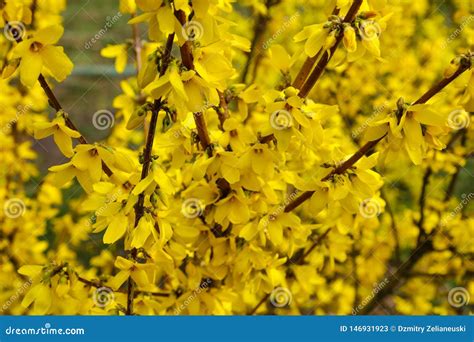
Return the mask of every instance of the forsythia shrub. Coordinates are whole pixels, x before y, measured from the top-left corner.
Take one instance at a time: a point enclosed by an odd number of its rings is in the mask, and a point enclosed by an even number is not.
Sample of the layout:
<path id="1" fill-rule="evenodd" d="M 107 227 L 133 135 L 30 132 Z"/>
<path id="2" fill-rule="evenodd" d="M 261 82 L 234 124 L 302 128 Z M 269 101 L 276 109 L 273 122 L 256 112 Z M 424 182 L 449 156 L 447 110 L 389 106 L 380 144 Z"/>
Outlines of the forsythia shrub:
<path id="1" fill-rule="evenodd" d="M 115 111 L 110 137 L 102 141 L 86 140 L 74 123 L 79 113 L 66 113 L 54 91 L 57 82 L 66 82 L 74 65 L 61 47 L 62 19 L 67 0 L 0 0 L 0 24 L 5 33 L 0 40 L 3 79 L 0 83 L 1 124 L 0 303 L 4 314 L 364 314 L 368 313 L 449 314 L 470 312 L 469 293 L 474 296 L 474 217 L 468 208 L 473 192 L 456 197 L 455 186 L 462 169 L 472 176 L 474 98 L 472 0 L 451 0 L 448 14 L 431 1 L 352 0 L 308 1 L 253 0 L 121 0 L 117 5 L 136 34 L 122 43 L 103 47 L 102 56 L 115 59 L 117 72 L 123 72 L 131 56 L 135 54 L 136 76 L 121 80 L 122 93 L 113 100 Z M 51 167 L 44 177 L 39 171 L 38 154 L 32 147 L 32 140 L 51 136 L 67 161 Z M 71 200 L 68 191 L 77 182 L 84 192 Z M 136 33 L 147 28 L 146 41 Z M 452 26 L 444 24 L 449 14 Z"/>

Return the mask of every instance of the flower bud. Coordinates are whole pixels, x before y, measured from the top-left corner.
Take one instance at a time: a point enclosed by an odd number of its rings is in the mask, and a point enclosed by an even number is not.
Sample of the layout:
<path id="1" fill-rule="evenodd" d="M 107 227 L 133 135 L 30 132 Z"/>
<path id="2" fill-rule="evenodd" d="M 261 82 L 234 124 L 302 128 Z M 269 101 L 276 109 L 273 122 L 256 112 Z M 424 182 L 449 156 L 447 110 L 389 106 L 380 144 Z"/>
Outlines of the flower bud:
<path id="1" fill-rule="evenodd" d="M 348 52 L 352 52 L 356 51 L 357 47 L 356 35 L 355 32 L 354 28 L 350 26 L 345 26 L 344 31 L 343 43 Z"/>
<path id="2" fill-rule="evenodd" d="M 329 49 L 335 44 L 336 40 L 336 31 L 334 30 L 330 32 L 325 41 L 323 48 L 323 50 L 325 50 Z"/>
<path id="3" fill-rule="evenodd" d="M 457 57 L 453 59 L 448 66 L 444 71 L 444 77 L 447 78 L 448 78 L 454 74 L 458 69 L 460 65 L 460 59 L 461 58 Z"/>

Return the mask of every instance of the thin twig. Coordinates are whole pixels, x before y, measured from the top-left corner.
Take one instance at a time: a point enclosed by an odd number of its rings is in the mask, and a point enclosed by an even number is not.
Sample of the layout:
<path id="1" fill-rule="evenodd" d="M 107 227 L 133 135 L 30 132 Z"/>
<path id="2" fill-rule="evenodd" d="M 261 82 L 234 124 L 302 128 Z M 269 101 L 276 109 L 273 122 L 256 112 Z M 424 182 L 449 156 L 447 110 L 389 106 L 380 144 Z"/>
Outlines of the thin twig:
<path id="1" fill-rule="evenodd" d="M 303 85 L 299 94 L 300 97 L 305 98 L 309 93 L 316 83 L 322 74 L 335 52 L 343 38 L 344 34 L 343 30 L 340 30 L 334 44 L 329 51 L 324 51 L 317 64 Z M 342 23 L 351 23 L 355 18 L 362 4 L 363 0 L 354 0 L 348 12 L 344 18 Z"/>
<path id="2" fill-rule="evenodd" d="M 417 221 L 417 226 L 419 230 L 418 240 L 420 241 L 421 239 L 425 237 L 425 232 L 423 228 L 425 216 L 424 213 L 426 201 L 426 194 L 427 188 L 429 184 L 430 177 L 432 174 L 432 170 L 430 166 L 428 166 L 423 176 L 422 183 L 422 187 L 420 192 L 419 203 L 419 212 L 420 216 L 418 222 Z"/>
<path id="3" fill-rule="evenodd" d="M 298 73 L 292 85 L 295 89 L 301 90 L 301 88 L 306 80 L 314 65 L 317 61 L 322 53 L 322 49 L 320 49 L 316 54 L 315 56 L 311 57 L 307 57 L 301 68 Z M 339 8 L 335 7 L 332 13 L 332 15 L 338 15 L 340 11 L 340 9 Z"/>
<path id="4" fill-rule="evenodd" d="M 395 215 L 391 205 L 389 201 L 382 188 L 380 191 L 380 195 L 383 200 L 384 200 L 385 204 L 386 211 L 387 211 L 390 217 L 391 223 L 391 230 L 393 237 L 395 245 L 394 248 L 395 260 L 397 265 L 400 264 L 401 260 L 400 246 L 400 242 L 397 225 Z"/>
<path id="5" fill-rule="evenodd" d="M 387 285 L 371 299 L 367 305 L 359 312 L 362 314 L 370 314 L 377 306 L 381 304 L 386 297 L 393 293 L 398 286 L 413 273 L 413 270 L 419 260 L 425 255 L 430 252 L 436 252 L 433 247 L 432 240 L 439 228 L 439 225 L 428 234 L 422 234 L 422 238 L 418 238 L 416 246 L 413 253 L 405 263 L 401 265 L 397 271 L 389 275 Z M 450 191 L 451 187 L 448 187 L 445 197 L 445 202 L 449 201 L 452 195 Z M 450 183 L 454 187 L 457 180 L 457 172 L 452 177 Z M 420 230 L 424 231 L 422 225 Z"/>
<path id="6" fill-rule="evenodd" d="M 456 166 L 456 170 L 452 177 L 450 182 L 449 182 L 447 190 L 444 198 L 444 202 L 447 202 L 454 192 L 456 183 L 458 179 L 460 172 L 462 168 L 459 164 Z M 464 146 L 466 143 L 466 137 L 467 131 L 465 128 L 457 132 L 461 132 L 460 136 L 461 138 L 461 144 Z M 457 140 L 457 135 L 453 136 L 450 142 L 448 145 L 449 149 L 453 145 L 455 140 Z"/>
<path id="7" fill-rule="evenodd" d="M 453 81 L 464 72 L 471 68 L 470 62 L 465 64 L 461 64 L 457 71 L 453 75 L 448 78 L 444 78 L 436 84 L 420 97 L 414 104 L 424 104 Z M 378 139 L 367 143 L 354 153 L 354 155 L 327 176 L 321 180 L 323 181 L 327 180 L 335 174 L 340 174 L 352 166 L 370 150 L 378 144 L 385 136 Z M 285 212 L 289 212 L 296 208 L 311 197 L 315 191 L 306 191 L 292 202 L 285 207 Z"/>
<path id="8" fill-rule="evenodd" d="M 154 101 L 150 123 L 144 151 L 142 172 L 141 175 L 141 180 L 145 179 L 148 176 L 150 169 L 152 157 L 152 153 L 159 113 L 163 105 L 164 102 L 161 98 Z M 174 39 L 174 34 L 170 34 L 168 37 L 165 49 L 162 65 L 160 71 L 160 75 L 164 75 L 169 64 L 170 56 Z M 134 291 L 135 285 L 133 279 L 129 276 L 127 290 L 127 302 L 126 315 L 133 315 L 133 303 L 135 296 Z M 144 214 L 145 193 L 141 193 L 135 206 L 135 218 L 134 227 L 136 227 Z M 132 260 L 137 260 L 137 251 L 134 247 L 130 252 Z"/>
<path id="9" fill-rule="evenodd" d="M 229 111 L 228 104 L 224 93 L 220 91 L 218 91 L 218 93 L 220 101 L 219 106 L 216 110 L 220 124 L 219 123 L 219 127 L 223 132 L 224 130 L 224 124 L 227 119 L 230 116 Z"/>
<path id="10" fill-rule="evenodd" d="M 343 163 L 337 167 L 325 177 L 322 178 L 321 181 L 326 181 L 333 177 L 334 175 L 343 173 L 352 166 L 369 151 L 381 140 L 386 136 L 384 136 L 376 140 L 367 143 L 363 146 L 347 160 Z M 289 212 L 293 210 L 310 198 L 316 191 L 306 191 L 301 195 L 293 201 L 288 204 L 285 208 L 284 212 Z"/>
<path id="11" fill-rule="evenodd" d="M 38 80 L 44 92 L 48 98 L 48 102 L 51 107 L 57 112 L 64 111 L 63 108 L 42 74 L 39 74 Z M 66 126 L 75 131 L 80 132 L 71 120 L 68 115 L 64 115 Z M 110 177 L 114 174 L 107 165 L 102 161 L 102 170 Z M 78 139 L 81 144 L 88 144 L 88 143 L 84 136 L 83 137 L 82 133 Z M 15 42 L 19 43 L 22 42 L 22 37 L 18 37 Z M 8 25 L 8 23 L 5 24 Z"/>
<path id="12" fill-rule="evenodd" d="M 320 245 L 323 240 L 327 237 L 331 230 L 331 228 L 329 228 L 329 229 L 319 236 L 318 237 L 306 252 L 300 255 L 296 260 L 289 262 L 289 264 L 293 264 L 300 265 L 304 263 L 305 258 L 309 256 L 316 246 Z M 272 293 L 268 293 L 261 299 L 253 309 L 249 311 L 248 315 L 252 315 L 256 313 L 260 306 L 268 300 Z"/>
<path id="13" fill-rule="evenodd" d="M 198 112 L 193 114 L 194 119 L 198 133 L 199 140 L 203 150 L 208 152 L 208 155 L 212 153 L 210 148 L 211 144 L 207 127 L 203 112 Z M 180 51 L 183 65 L 189 70 L 194 70 L 193 54 L 192 53 L 191 43 L 188 39 L 180 48 Z M 182 26 L 186 25 L 187 20 L 184 11 L 180 10 L 175 11 L 175 15 L 178 20 Z"/>
<path id="14" fill-rule="evenodd" d="M 261 48 L 256 48 L 261 41 L 266 31 L 271 18 L 269 14 L 271 7 L 275 6 L 281 2 L 281 0 L 268 0 L 264 2 L 267 9 L 267 14 L 258 14 L 257 18 L 254 25 L 254 35 L 252 39 L 250 50 L 248 53 L 247 59 L 241 75 L 241 82 L 246 83 L 247 76 L 251 65 L 254 58 L 259 56 L 261 52 Z M 254 68 L 258 68 L 255 65 Z"/>

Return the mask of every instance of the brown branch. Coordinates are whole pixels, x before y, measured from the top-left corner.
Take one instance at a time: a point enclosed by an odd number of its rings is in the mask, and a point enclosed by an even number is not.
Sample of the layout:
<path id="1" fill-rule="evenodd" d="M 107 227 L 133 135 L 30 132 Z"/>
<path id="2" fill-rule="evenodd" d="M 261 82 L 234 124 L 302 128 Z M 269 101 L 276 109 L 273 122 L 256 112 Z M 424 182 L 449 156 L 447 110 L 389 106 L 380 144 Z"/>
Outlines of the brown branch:
<path id="1" fill-rule="evenodd" d="M 220 91 L 218 91 L 218 93 L 220 101 L 219 106 L 216 110 L 220 124 L 219 127 L 223 132 L 224 130 L 224 124 L 226 120 L 230 116 L 229 111 L 228 104 L 224 93 Z"/>
<path id="2" fill-rule="evenodd" d="M 191 42 L 187 39 L 184 44 L 180 47 L 180 51 L 183 65 L 189 70 L 194 70 L 193 56 L 192 53 Z M 177 10 L 179 11 L 175 11 L 175 15 L 178 20 L 182 26 L 186 25 L 187 20 L 186 17 L 185 12 L 181 10 Z"/>
<path id="3" fill-rule="evenodd" d="M 319 236 L 305 253 L 301 254 L 297 259 L 293 261 L 289 260 L 289 263 L 294 264 L 300 265 L 304 263 L 304 259 L 309 256 L 316 246 L 320 245 L 321 243 L 327 236 L 331 230 L 331 228 L 329 228 L 329 229 Z M 263 297 L 253 309 L 249 311 L 248 315 L 254 315 L 261 305 L 267 301 L 271 295 L 271 293 L 268 293 Z"/>
<path id="4" fill-rule="evenodd" d="M 88 286 L 98 288 L 102 287 L 104 285 L 99 281 L 89 280 L 84 278 L 80 276 L 76 272 L 77 280 L 83 283 Z"/>
<path id="5" fill-rule="evenodd" d="M 36 19 L 36 14 L 38 7 L 38 0 L 33 0 L 31 7 L 31 21 L 30 26 L 34 28 Z"/>
<path id="6" fill-rule="evenodd" d="M 448 185 L 448 187 L 444 198 L 444 202 L 446 202 L 450 199 L 454 192 L 455 188 L 461 169 L 461 165 L 457 165 L 456 170 L 451 179 Z M 461 135 L 461 142 L 462 146 L 466 146 L 466 137 L 467 131 L 465 128 L 457 132 L 461 132 L 460 137 Z M 457 135 L 454 135 L 448 145 L 449 149 L 453 145 L 455 140 L 457 140 Z"/>
<path id="7" fill-rule="evenodd" d="M 311 73 L 306 81 L 303 85 L 300 92 L 299 96 L 303 98 L 307 96 L 318 80 L 322 74 L 335 52 L 343 38 L 344 34 L 343 30 L 341 29 L 336 38 L 334 45 L 330 48 L 329 52 L 325 51 L 322 55 L 313 71 Z M 351 23 L 355 18 L 362 4 L 363 0 L 354 0 L 348 12 L 344 18 L 342 23 Z"/>
<path id="8" fill-rule="evenodd" d="M 430 177 L 432 174 L 432 170 L 430 166 L 428 166 L 423 176 L 422 185 L 421 192 L 420 190 L 419 205 L 419 212 L 420 216 L 417 225 L 419 231 L 418 240 L 418 244 L 426 235 L 426 234 L 423 228 L 425 216 L 424 213 L 426 201 L 426 193 L 429 182 Z"/>
<path id="9" fill-rule="evenodd" d="M 307 58 L 303 64 L 297 75 L 294 80 L 292 86 L 297 89 L 300 90 L 312 69 L 314 65 L 319 57 L 322 51 L 322 49 L 320 49 L 316 55 L 312 57 L 307 57 Z"/>
<path id="10" fill-rule="evenodd" d="M 259 138 L 259 142 L 263 144 L 270 143 L 268 142 L 275 141 L 275 137 L 274 134 L 270 134 Z"/>
<path id="11" fill-rule="evenodd" d="M 381 197 L 385 202 L 385 208 L 388 213 L 390 217 L 391 223 L 391 230 L 393 237 L 395 245 L 394 247 L 395 259 L 397 265 L 400 264 L 401 259 L 400 248 L 400 241 L 394 212 L 391 205 L 382 188 L 380 191 L 380 195 Z"/>
<path id="12" fill-rule="evenodd" d="M 102 282 L 93 280 L 89 280 L 84 278 L 80 276 L 76 273 L 77 279 L 79 281 L 90 287 L 99 288 L 105 286 Z M 158 297 L 168 297 L 172 294 L 164 292 L 143 291 L 135 291 L 134 293 L 135 295 L 144 294 L 150 295 Z M 120 291 L 115 291 L 121 293 L 123 293 Z"/>
<path id="13" fill-rule="evenodd" d="M 193 114 L 194 119 L 198 133 L 200 143 L 203 149 L 209 153 L 207 154 L 213 154 L 210 148 L 211 144 L 208 131 L 206 122 L 204 118 L 203 112 L 198 112 Z M 195 70 L 194 67 L 193 56 L 190 41 L 186 41 L 180 48 L 180 52 L 183 64 L 187 69 L 191 70 Z M 177 10 L 179 11 L 175 11 L 175 15 L 178 20 L 183 27 L 186 23 L 187 19 L 185 13 L 181 10 Z"/>
<path id="14" fill-rule="evenodd" d="M 154 140 L 155 136 L 159 113 L 165 101 L 161 98 L 154 101 L 151 118 L 144 151 L 142 172 L 141 175 L 141 180 L 145 179 L 148 175 L 150 170 Z M 163 62 L 160 71 L 160 75 L 164 75 L 169 65 L 170 57 L 175 34 L 170 34 L 168 37 L 163 58 Z M 126 315 L 133 315 L 133 306 L 135 286 L 133 279 L 129 276 L 127 290 L 127 302 Z M 144 214 L 145 193 L 141 193 L 135 206 L 135 218 L 134 227 L 136 227 Z M 138 251 L 134 248 L 130 252 L 132 260 L 136 260 Z"/>
<path id="15" fill-rule="evenodd" d="M 249 315 L 254 315 L 256 312 L 260 307 L 263 304 L 268 300 L 271 294 L 272 293 L 269 293 L 265 295 L 259 302 L 248 314 Z"/>
<path id="16" fill-rule="evenodd" d="M 322 234 L 317 238 L 311 246 L 301 257 L 296 263 L 298 264 L 302 264 L 304 261 L 318 245 L 320 245 L 322 241 L 326 238 L 332 229 L 333 228 L 329 228 Z"/>
<path id="17" fill-rule="evenodd" d="M 202 112 L 194 112 L 193 115 L 196 126 L 198 133 L 200 143 L 204 151 L 207 151 L 209 155 L 212 155 L 212 152 L 210 148 L 211 144 L 209 135 L 204 117 L 204 113 Z"/>
<path id="18" fill-rule="evenodd" d="M 436 84 L 420 97 L 414 104 L 424 104 L 453 81 L 464 72 L 472 67 L 469 61 L 461 64 L 457 71 L 452 76 L 443 79 Z M 384 136 L 376 140 L 368 142 L 363 146 L 350 158 L 338 167 L 333 170 L 328 176 L 324 177 L 321 181 L 325 181 L 332 177 L 335 174 L 340 174 L 352 166 L 370 150 L 378 144 L 385 136 Z M 296 208 L 311 197 L 315 191 L 306 191 L 292 202 L 285 207 L 285 212 L 289 212 Z"/>
<path id="19" fill-rule="evenodd" d="M 375 295 L 359 312 L 362 316 L 370 313 L 379 305 L 381 305 L 382 301 L 396 289 L 400 284 L 412 271 L 417 262 L 426 254 L 432 250 L 432 243 L 431 239 L 435 231 L 427 236 L 426 240 L 421 241 L 416 247 L 411 257 L 396 270 L 393 274 L 389 274 L 388 279 L 385 286 L 380 289 Z"/>
<path id="20" fill-rule="evenodd" d="M 330 173 L 325 177 L 322 178 L 321 181 L 327 181 L 332 177 L 337 174 L 341 174 L 351 167 L 363 156 L 374 147 L 375 147 L 377 143 L 385 137 L 384 136 L 376 140 L 367 143 L 363 146 L 347 160 L 343 163 L 337 167 Z M 286 206 L 284 211 L 289 212 L 293 210 L 310 198 L 316 191 L 306 191 L 301 195 L 293 201 Z"/>
<path id="21" fill-rule="evenodd" d="M 56 112 L 63 111 L 63 109 L 60 103 L 44 77 L 42 74 L 39 74 L 38 80 L 42 88 L 48 99 L 49 104 Z M 66 126 L 73 130 L 79 132 L 77 128 L 67 115 L 64 115 Z M 108 177 L 112 177 L 113 173 L 107 165 L 102 161 L 102 170 L 106 173 Z M 82 134 L 78 139 L 81 144 L 88 144 L 87 140 L 86 140 Z M 18 37 L 15 42 L 19 43 L 22 42 L 22 37 Z M 8 25 L 8 23 L 5 24 Z"/>
<path id="22" fill-rule="evenodd" d="M 318 59 L 322 52 L 322 49 L 320 49 L 315 56 L 311 57 L 307 57 L 303 65 L 299 71 L 292 85 L 295 89 L 301 90 L 301 88 L 306 80 L 314 65 Z M 340 9 L 336 7 L 335 7 L 332 13 L 332 15 L 338 15 L 340 11 Z"/>
<path id="23" fill-rule="evenodd" d="M 248 53 L 247 58 L 241 77 L 241 82 L 245 84 L 247 77 L 251 64 L 254 59 L 254 57 L 258 57 L 261 53 L 261 49 L 256 47 L 261 41 L 268 27 L 271 17 L 269 14 L 271 8 L 281 3 L 281 0 L 265 0 L 265 6 L 267 10 L 267 14 L 260 14 L 258 15 L 254 25 L 254 35 L 252 39 L 251 44 L 250 50 Z M 258 67 L 254 66 L 254 71 Z"/>
<path id="24" fill-rule="evenodd" d="M 433 236 L 437 233 L 439 225 L 429 234 L 424 233 L 422 224 L 419 228 L 423 233 L 419 235 L 415 249 L 413 253 L 407 261 L 394 273 L 389 275 L 388 285 L 386 286 L 378 293 L 371 300 L 361 311 L 361 314 L 369 314 L 379 305 L 380 305 L 385 298 L 393 293 L 398 286 L 407 278 L 413 274 L 413 270 L 419 260 L 425 255 L 430 252 L 435 252 L 432 243 Z M 449 201 L 452 195 L 452 189 L 457 181 L 458 173 L 454 173 L 452 177 L 444 199 L 445 202 Z"/>
<path id="25" fill-rule="evenodd" d="M 254 35 L 252 39 L 250 50 L 248 53 L 247 59 L 242 72 L 241 78 L 241 82 L 245 84 L 247 77 L 251 64 L 255 56 L 256 55 L 260 54 L 260 49 L 257 50 L 257 46 L 261 39 L 268 25 L 270 18 L 268 15 L 260 14 L 257 17 L 254 27 Z"/>
<path id="26" fill-rule="evenodd" d="M 456 72 L 451 75 L 450 77 L 446 78 L 443 79 L 434 86 L 431 88 L 424 94 L 415 102 L 413 103 L 414 105 L 419 104 L 423 104 L 430 100 L 430 99 L 443 89 L 460 75 L 471 67 L 470 63 L 462 63 Z"/>

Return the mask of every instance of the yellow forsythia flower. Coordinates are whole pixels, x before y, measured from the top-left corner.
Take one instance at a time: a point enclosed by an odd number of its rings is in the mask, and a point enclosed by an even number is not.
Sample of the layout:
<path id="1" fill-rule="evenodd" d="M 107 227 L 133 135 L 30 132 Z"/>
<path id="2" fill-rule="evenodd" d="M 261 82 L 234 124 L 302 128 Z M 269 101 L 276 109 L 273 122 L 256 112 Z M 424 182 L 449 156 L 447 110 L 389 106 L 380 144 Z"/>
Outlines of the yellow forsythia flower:
<path id="1" fill-rule="evenodd" d="M 41 72 L 45 69 L 58 81 L 63 81 L 71 72 L 73 68 L 73 64 L 64 52 L 63 47 L 53 45 L 59 41 L 64 29 L 59 25 L 47 27 L 36 32 L 32 37 L 21 42 L 14 48 L 12 53 L 14 58 L 21 58 L 20 67 L 20 78 L 22 83 L 29 87 L 33 86 L 36 82 Z"/>

